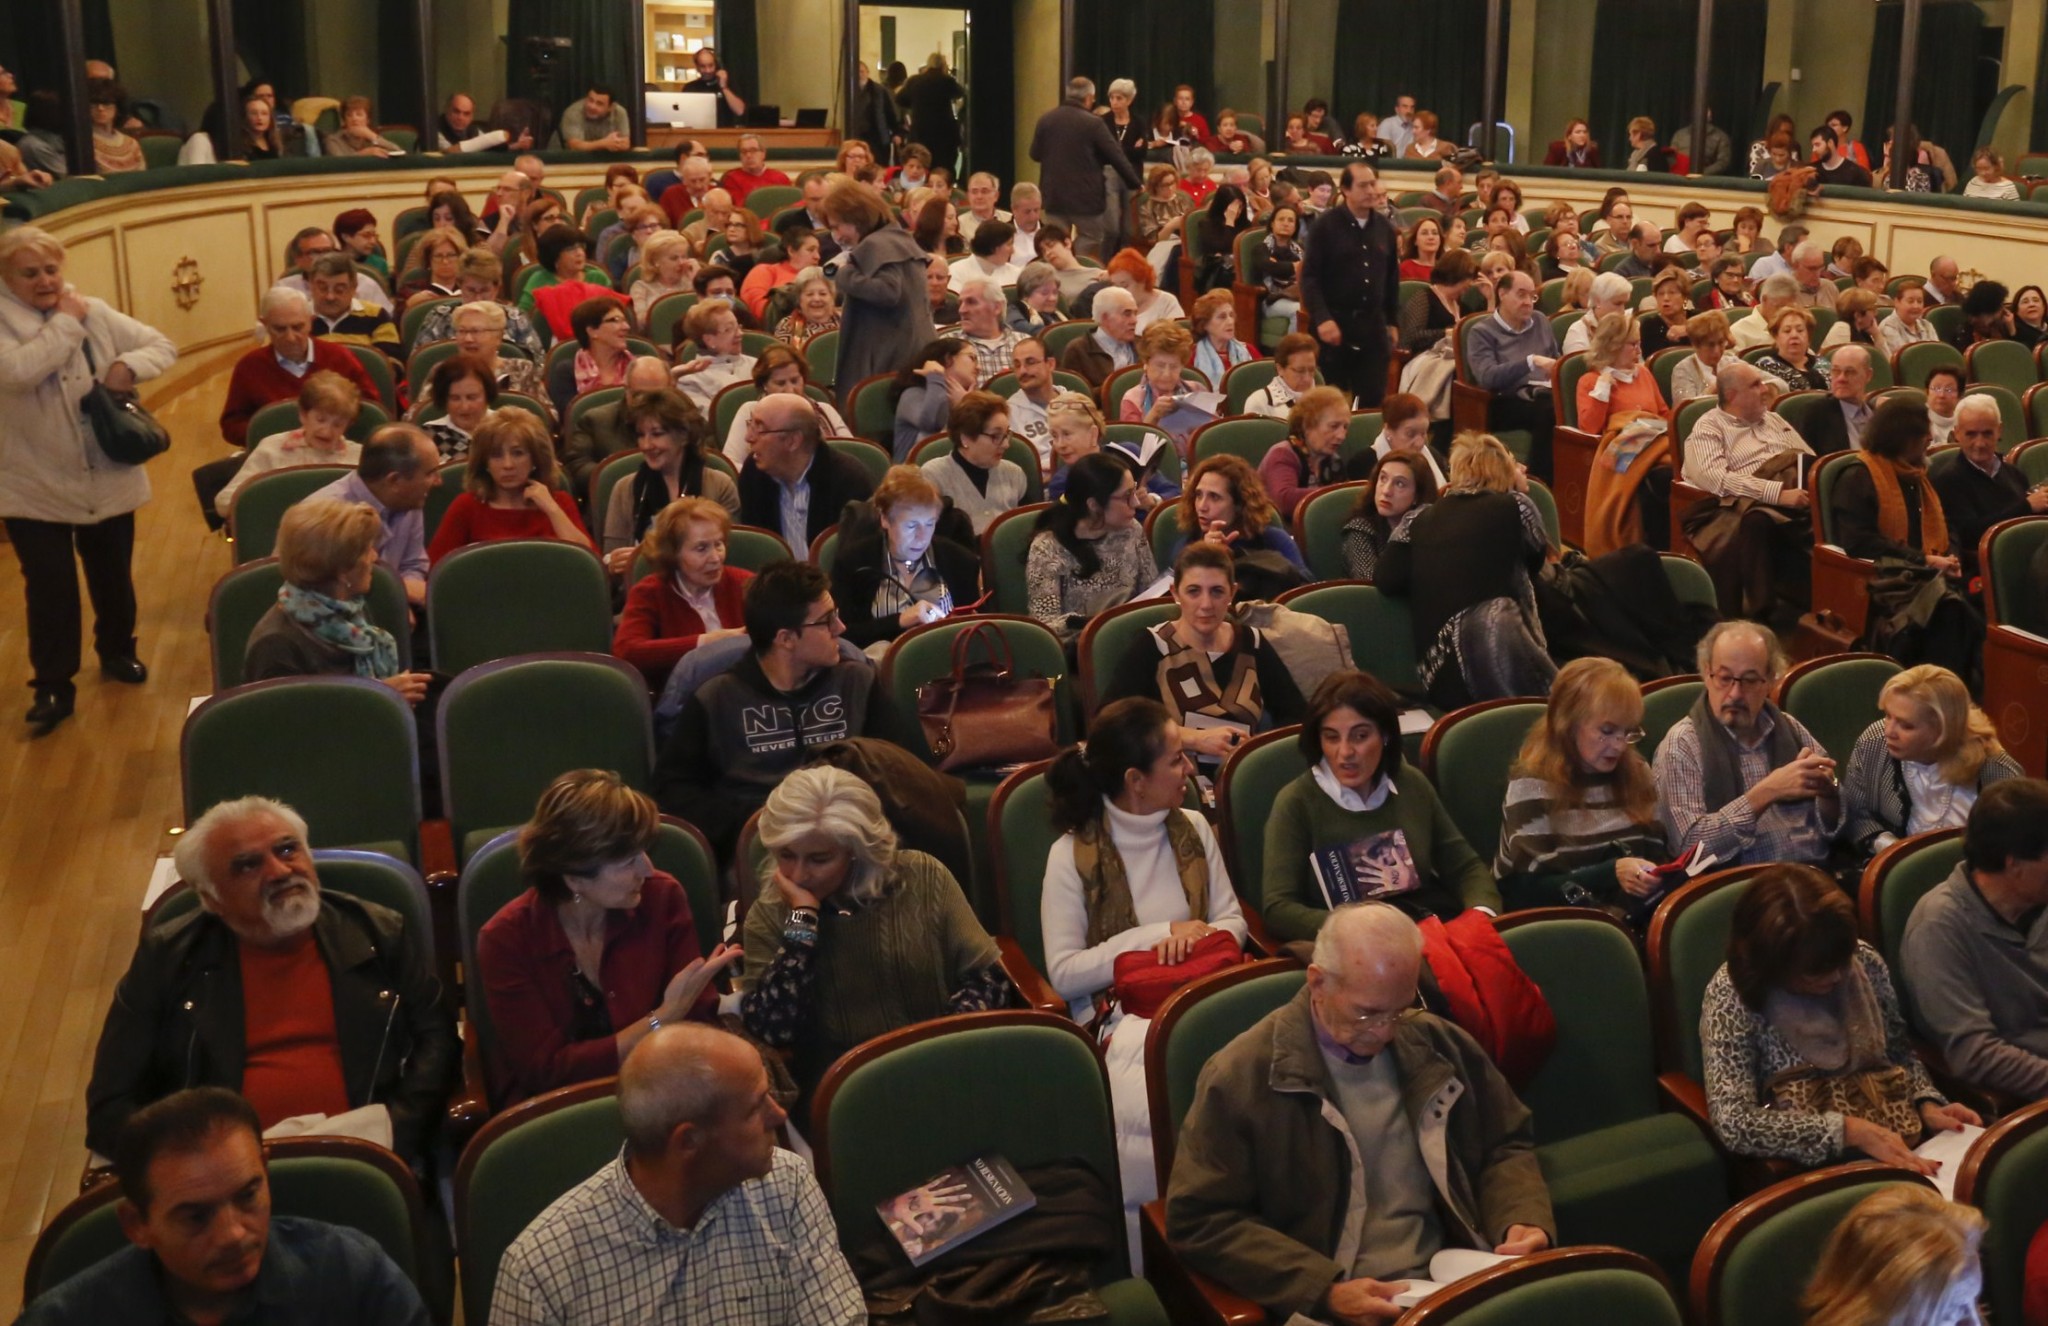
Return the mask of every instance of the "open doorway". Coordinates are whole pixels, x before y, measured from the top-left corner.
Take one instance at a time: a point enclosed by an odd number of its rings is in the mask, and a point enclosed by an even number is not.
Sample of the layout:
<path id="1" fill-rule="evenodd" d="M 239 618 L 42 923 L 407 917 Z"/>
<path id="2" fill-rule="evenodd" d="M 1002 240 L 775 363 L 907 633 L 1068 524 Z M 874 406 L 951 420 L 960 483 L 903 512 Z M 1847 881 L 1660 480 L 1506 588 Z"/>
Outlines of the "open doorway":
<path id="1" fill-rule="evenodd" d="M 860 5 L 859 58 L 868 64 L 876 81 L 887 87 L 906 123 L 904 142 L 920 142 L 933 151 L 934 165 L 952 168 L 956 184 L 964 180 L 966 147 L 971 137 L 972 97 L 949 98 L 936 79 L 910 83 L 928 68 L 934 55 L 941 57 L 950 78 L 962 88 L 972 88 L 972 24 L 969 10 L 950 3 L 913 3 L 867 4 Z M 920 107 L 926 123 L 918 123 Z"/>

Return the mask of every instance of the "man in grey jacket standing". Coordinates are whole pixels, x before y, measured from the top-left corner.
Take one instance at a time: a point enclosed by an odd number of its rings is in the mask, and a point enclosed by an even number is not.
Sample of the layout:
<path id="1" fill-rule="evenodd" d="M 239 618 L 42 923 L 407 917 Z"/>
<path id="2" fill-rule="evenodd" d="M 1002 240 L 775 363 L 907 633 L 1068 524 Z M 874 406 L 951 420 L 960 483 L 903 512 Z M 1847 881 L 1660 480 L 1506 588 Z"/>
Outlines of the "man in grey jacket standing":
<path id="1" fill-rule="evenodd" d="M 1034 130 L 1029 156 L 1041 165 L 1040 185 L 1047 217 L 1068 227 L 1078 251 L 1099 256 L 1103 239 L 1103 214 L 1108 200 L 1104 168 L 1114 169 L 1132 191 L 1141 187 L 1142 179 L 1102 118 L 1091 111 L 1096 91 L 1092 80 L 1078 76 L 1068 82 L 1065 102 L 1042 115 Z"/>

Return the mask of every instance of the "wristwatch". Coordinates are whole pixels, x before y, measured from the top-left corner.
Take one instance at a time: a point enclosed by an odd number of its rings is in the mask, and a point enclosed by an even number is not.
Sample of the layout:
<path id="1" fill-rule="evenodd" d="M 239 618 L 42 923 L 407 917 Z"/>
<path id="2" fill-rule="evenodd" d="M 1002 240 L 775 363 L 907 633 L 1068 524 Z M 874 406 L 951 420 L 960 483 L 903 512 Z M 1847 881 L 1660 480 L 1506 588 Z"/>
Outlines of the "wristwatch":
<path id="1" fill-rule="evenodd" d="M 650 1033 L 660 1030 L 663 1025 L 662 1021 L 658 1015 L 650 1015 L 647 1020 L 648 1029 Z"/>

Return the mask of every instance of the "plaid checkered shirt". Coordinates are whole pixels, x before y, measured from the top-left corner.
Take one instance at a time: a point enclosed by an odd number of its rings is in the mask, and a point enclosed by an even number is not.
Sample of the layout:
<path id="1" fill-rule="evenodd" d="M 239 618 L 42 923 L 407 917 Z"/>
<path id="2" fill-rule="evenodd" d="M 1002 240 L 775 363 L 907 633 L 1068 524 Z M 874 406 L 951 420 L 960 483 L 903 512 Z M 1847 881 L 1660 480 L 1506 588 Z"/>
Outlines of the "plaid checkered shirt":
<path id="1" fill-rule="evenodd" d="M 1844 818 L 1840 796 L 1775 802 L 1759 814 L 1752 809 L 1746 795 L 1739 795 L 1722 807 L 1706 806 L 1699 735 L 1689 714 L 1670 729 L 1655 755 L 1654 772 L 1671 849 L 1678 853 L 1698 841 L 1719 858 L 1716 869 L 1751 863 L 1824 861 Z M 1744 788 L 1751 788 L 1772 771 L 1768 748 L 1774 720 L 1790 724 L 1796 744 L 1822 752 L 1825 748 L 1797 719 L 1772 707 L 1761 716 L 1755 745 L 1737 744 L 1737 764 Z"/>
<path id="2" fill-rule="evenodd" d="M 489 1319 L 493 1326 L 848 1326 L 868 1321 L 862 1293 L 840 1250 L 834 1220 L 808 1166 L 790 1151 L 776 1149 L 769 1175 L 727 1191 L 708 1206 L 691 1230 L 677 1229 L 653 1209 L 628 1176 L 624 1154 L 554 1202 L 513 1242 L 501 1261 Z"/>

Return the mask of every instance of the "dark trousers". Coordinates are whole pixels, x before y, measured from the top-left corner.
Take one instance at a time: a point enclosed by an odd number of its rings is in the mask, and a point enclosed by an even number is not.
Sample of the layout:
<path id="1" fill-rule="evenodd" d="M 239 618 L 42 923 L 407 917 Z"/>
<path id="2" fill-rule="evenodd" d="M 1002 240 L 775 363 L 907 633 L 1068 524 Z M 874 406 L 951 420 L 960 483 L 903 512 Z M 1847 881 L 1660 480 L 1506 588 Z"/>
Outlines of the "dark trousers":
<path id="1" fill-rule="evenodd" d="M 1326 383 L 1350 393 L 1356 400 L 1355 409 L 1377 409 L 1385 394 L 1391 351 L 1387 329 L 1383 320 L 1376 317 L 1340 315 L 1336 318 L 1342 334 L 1338 345 L 1319 342 L 1319 368 Z"/>
<path id="2" fill-rule="evenodd" d="M 1489 410 L 1489 426 L 1497 432 L 1522 430 L 1530 433 L 1531 439 L 1526 465 L 1530 475 L 1548 484 L 1552 478 L 1552 436 L 1555 424 L 1552 395 L 1545 391 L 1530 397 L 1502 393 L 1494 395 Z"/>
<path id="3" fill-rule="evenodd" d="M 34 688 L 67 696 L 74 694 L 73 679 L 80 667 L 82 619 L 76 563 L 82 563 L 95 617 L 95 648 L 102 658 L 134 654 L 137 609 L 131 571 L 135 524 L 132 512 L 87 526 L 8 517 L 4 523 L 19 560 L 26 588 L 27 626 Z"/>

